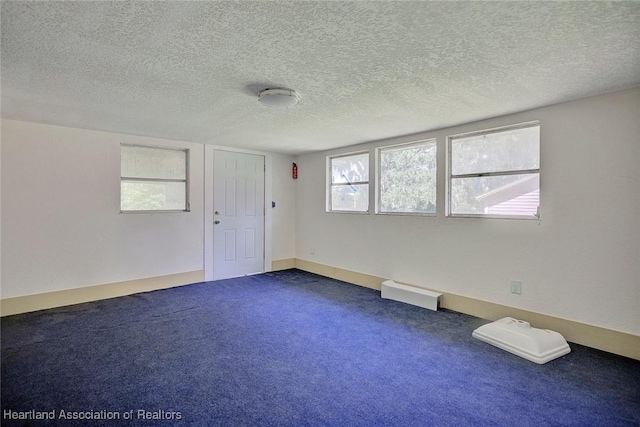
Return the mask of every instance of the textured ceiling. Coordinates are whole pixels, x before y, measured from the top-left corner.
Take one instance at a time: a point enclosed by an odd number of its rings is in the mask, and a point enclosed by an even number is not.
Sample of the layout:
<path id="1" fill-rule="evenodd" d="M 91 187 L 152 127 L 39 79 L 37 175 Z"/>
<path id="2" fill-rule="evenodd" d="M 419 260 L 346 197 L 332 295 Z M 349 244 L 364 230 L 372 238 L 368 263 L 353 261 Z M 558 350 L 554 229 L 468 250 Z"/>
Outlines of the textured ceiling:
<path id="1" fill-rule="evenodd" d="M 47 2 L 1 1 L 1 72 L 2 114 L 5 118 L 294 154 L 415 133 L 640 85 L 640 2 L 223 2 Z M 290 87 L 300 92 L 302 102 L 292 109 L 278 110 L 262 106 L 257 100 L 258 90 L 274 86 Z"/>

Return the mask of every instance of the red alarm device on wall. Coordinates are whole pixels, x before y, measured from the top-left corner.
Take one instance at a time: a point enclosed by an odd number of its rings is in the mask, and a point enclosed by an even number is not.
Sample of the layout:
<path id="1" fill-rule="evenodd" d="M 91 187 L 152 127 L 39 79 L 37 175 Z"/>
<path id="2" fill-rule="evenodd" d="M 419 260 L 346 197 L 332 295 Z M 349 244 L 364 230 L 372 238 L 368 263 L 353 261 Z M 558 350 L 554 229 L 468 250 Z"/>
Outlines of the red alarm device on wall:
<path id="1" fill-rule="evenodd" d="M 297 164 L 295 163 L 293 163 L 292 170 L 292 177 L 293 179 L 297 179 L 298 177 L 298 171 Z"/>

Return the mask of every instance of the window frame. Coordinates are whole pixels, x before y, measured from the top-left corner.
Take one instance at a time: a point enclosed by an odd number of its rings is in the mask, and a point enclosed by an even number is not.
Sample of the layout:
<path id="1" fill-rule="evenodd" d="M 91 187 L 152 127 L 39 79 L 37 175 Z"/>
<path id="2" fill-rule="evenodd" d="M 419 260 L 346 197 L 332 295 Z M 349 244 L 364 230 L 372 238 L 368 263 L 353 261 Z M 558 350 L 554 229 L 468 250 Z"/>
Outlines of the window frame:
<path id="1" fill-rule="evenodd" d="M 367 216 L 370 212 L 371 199 L 370 195 L 371 189 L 371 172 L 370 168 L 371 156 L 370 150 L 363 150 L 327 156 L 326 165 L 326 212 L 331 213 L 363 214 Z M 333 176 L 332 160 L 346 157 L 350 157 L 367 154 L 367 170 L 369 178 L 367 181 L 362 181 L 346 183 L 336 183 L 334 184 L 332 180 Z M 362 211 L 358 210 L 334 210 L 332 204 L 332 190 L 333 186 L 354 185 L 364 185 L 365 183 L 368 187 L 367 202 L 367 209 Z"/>
<path id="2" fill-rule="evenodd" d="M 437 137 L 422 140 L 382 146 L 376 148 L 376 167 L 375 206 L 375 215 L 382 215 L 416 216 L 435 217 L 437 216 L 438 183 L 437 174 L 438 165 L 437 152 Z M 436 209 L 434 213 L 422 212 L 392 212 L 382 211 L 381 204 L 381 192 L 380 188 L 381 178 L 381 166 L 382 152 L 386 150 L 398 150 L 407 149 L 421 146 L 433 146 L 436 150 L 436 198 L 435 203 Z"/>
<path id="3" fill-rule="evenodd" d="M 190 174 L 190 149 L 186 148 L 170 147 L 141 144 L 120 143 L 120 214 L 169 213 L 191 212 L 190 207 L 190 182 L 189 178 Z M 122 171 L 122 147 L 136 147 L 159 150 L 172 151 L 179 151 L 185 153 L 185 179 L 152 178 L 128 177 L 123 176 Z M 184 183 L 185 187 L 185 209 L 157 209 L 135 210 L 122 210 L 122 181 L 151 182 L 159 183 L 168 182 L 173 182 Z"/>
<path id="4" fill-rule="evenodd" d="M 455 213 L 452 212 L 452 180 L 458 178 L 467 178 L 533 174 L 537 174 L 540 178 L 541 148 L 541 136 L 538 140 L 539 166 L 533 169 L 510 170 L 506 171 L 483 172 L 452 175 L 452 142 L 456 139 L 465 138 L 480 135 L 486 135 L 520 129 L 534 127 L 538 127 L 541 131 L 541 124 L 539 120 L 535 120 L 516 124 L 475 131 L 468 132 L 447 136 L 446 141 L 446 174 L 447 178 L 445 183 L 446 187 L 445 217 L 450 218 L 478 218 L 499 219 L 540 220 L 540 211 L 541 199 L 539 199 L 537 212 L 533 215 L 510 215 Z"/>

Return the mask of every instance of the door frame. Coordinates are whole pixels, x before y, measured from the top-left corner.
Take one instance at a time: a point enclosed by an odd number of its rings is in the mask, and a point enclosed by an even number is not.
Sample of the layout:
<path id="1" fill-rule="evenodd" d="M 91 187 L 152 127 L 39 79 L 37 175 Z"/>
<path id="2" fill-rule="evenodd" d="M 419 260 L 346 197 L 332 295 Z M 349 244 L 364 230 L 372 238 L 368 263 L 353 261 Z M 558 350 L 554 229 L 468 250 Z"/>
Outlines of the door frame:
<path id="1" fill-rule="evenodd" d="M 215 151 L 219 150 L 237 153 L 259 155 L 264 156 L 265 161 L 264 184 L 264 246 L 263 267 L 262 272 L 271 271 L 272 255 L 272 215 L 271 200 L 273 200 L 272 175 L 272 157 L 269 153 L 247 150 L 233 149 L 226 147 L 205 144 L 204 167 L 204 245 L 203 261 L 205 274 L 205 281 L 212 281 L 214 272 L 213 252 L 214 248 L 214 199 L 213 195 L 214 187 L 214 169 Z"/>

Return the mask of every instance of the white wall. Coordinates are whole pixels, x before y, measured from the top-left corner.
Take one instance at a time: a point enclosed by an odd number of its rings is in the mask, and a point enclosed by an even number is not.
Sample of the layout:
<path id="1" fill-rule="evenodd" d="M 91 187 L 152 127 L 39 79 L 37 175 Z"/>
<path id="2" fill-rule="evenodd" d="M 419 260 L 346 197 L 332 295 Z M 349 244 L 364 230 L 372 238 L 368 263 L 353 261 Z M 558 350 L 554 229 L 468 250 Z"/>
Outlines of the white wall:
<path id="1" fill-rule="evenodd" d="M 618 92 L 475 123 L 333 151 L 303 155 L 297 158 L 300 174 L 297 184 L 296 253 L 298 258 L 532 311 L 640 335 L 640 89 Z M 530 121 L 541 120 L 541 221 L 444 217 L 445 139 L 447 135 Z M 438 217 L 366 215 L 325 212 L 326 155 L 393 143 L 436 137 L 438 146 Z M 522 280 L 523 295 L 510 294 L 510 279 Z"/>
<path id="2" fill-rule="evenodd" d="M 360 215 L 325 213 L 325 155 L 350 151 L 354 148 L 298 156 L 267 154 L 269 199 L 277 203 L 270 213 L 271 243 L 268 249 L 273 260 L 295 257 L 330 265 L 640 335 L 640 189 L 640 89 L 614 93 L 481 122 L 360 146 L 367 148 L 424 138 L 437 137 L 439 164 L 444 165 L 445 135 L 534 120 L 541 120 L 541 221 L 444 218 L 444 187 L 439 188 L 437 217 Z M 2 119 L 1 166 L 1 297 L 4 298 L 204 269 L 204 147 L 197 144 L 13 121 Z M 124 142 L 186 147 L 191 148 L 191 214 L 119 214 L 119 144 Z M 511 278 L 523 281 L 523 295 L 517 296 L 508 291 Z M 292 160 L 299 164 L 299 180 L 290 178 Z M 444 184 L 444 168 L 438 169 L 438 181 Z"/>
<path id="3" fill-rule="evenodd" d="M 197 144 L 13 121 L 2 120 L 2 244 L 3 262 L 1 291 L 4 298 L 199 270 L 203 270 L 203 145 Z M 120 143 L 135 143 L 190 148 L 190 213 L 120 214 Z"/>
<path id="4" fill-rule="evenodd" d="M 292 179 L 291 173 L 294 160 L 292 156 L 277 154 L 271 155 L 272 177 L 272 198 L 267 201 L 267 205 L 271 206 L 271 201 L 276 203 L 275 208 L 271 208 L 272 216 L 272 259 L 275 260 L 295 258 L 296 254 L 295 249 L 295 232 L 296 210 L 295 198 L 296 192 L 296 181 Z M 267 206 L 267 210 L 271 209 Z"/>
<path id="5" fill-rule="evenodd" d="M 2 262 L 0 296 L 5 298 L 207 269 L 212 274 L 212 252 L 205 249 L 207 242 L 212 246 L 212 227 L 205 227 L 205 221 L 212 220 L 212 197 L 205 197 L 205 191 L 212 191 L 213 163 L 205 160 L 205 154 L 211 155 L 215 147 L 192 143 L 22 122 L 2 119 L 1 162 L 1 246 Z M 128 143 L 190 148 L 190 195 L 191 213 L 120 214 L 120 143 Z M 290 176 L 292 156 L 263 153 L 267 159 L 266 192 L 267 202 L 276 201 L 276 208 L 267 210 L 267 261 L 266 269 L 270 270 L 270 259 L 295 258 L 295 185 Z"/>

